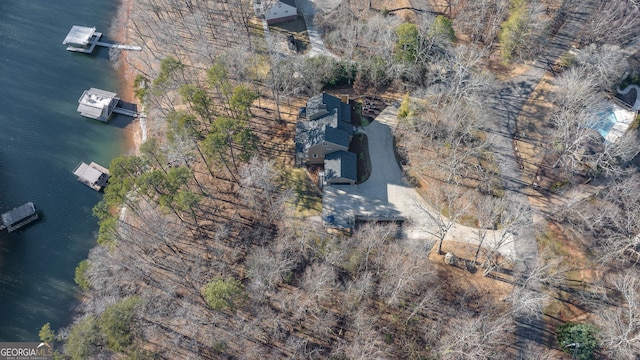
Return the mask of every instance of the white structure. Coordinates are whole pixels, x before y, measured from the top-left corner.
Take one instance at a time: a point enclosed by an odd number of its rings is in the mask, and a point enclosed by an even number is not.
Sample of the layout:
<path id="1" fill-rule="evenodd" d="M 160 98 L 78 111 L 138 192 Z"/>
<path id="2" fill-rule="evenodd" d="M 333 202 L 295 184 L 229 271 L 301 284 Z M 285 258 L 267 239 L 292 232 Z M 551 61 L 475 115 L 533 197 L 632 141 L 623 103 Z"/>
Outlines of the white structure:
<path id="1" fill-rule="evenodd" d="M 270 5 L 264 4 L 265 7 L 264 14 L 266 20 L 269 25 L 280 23 L 293 20 L 297 18 L 297 8 L 293 6 L 279 0 L 274 3 Z"/>
<path id="2" fill-rule="evenodd" d="M 68 45 L 66 50 L 91 54 L 96 46 L 120 49 L 121 50 L 134 50 L 139 51 L 143 49 L 139 46 L 122 44 L 117 44 L 101 42 L 99 41 L 102 35 L 102 33 L 96 31 L 96 27 L 89 27 L 73 25 L 71 29 L 63 42 L 63 45 Z"/>
<path id="3" fill-rule="evenodd" d="M 89 27 L 73 25 L 71 29 L 62 44 L 67 45 L 67 50 L 71 51 L 87 53 L 91 53 L 95 47 L 102 34 L 96 31 L 96 27 Z"/>
<path id="4" fill-rule="evenodd" d="M 605 140 L 610 143 L 614 143 L 624 135 L 633 121 L 634 121 L 637 115 L 636 111 L 627 110 L 617 105 L 613 104 L 612 112 L 615 117 L 615 122 L 606 135 Z"/>
<path id="5" fill-rule="evenodd" d="M 92 162 L 88 164 L 81 162 L 75 169 L 73 173 L 77 176 L 79 181 L 97 191 L 102 191 L 107 184 L 110 175 L 108 170 L 102 166 L 96 163 Z"/>
<path id="6" fill-rule="evenodd" d="M 116 106 L 120 100 L 116 95 L 116 93 L 106 91 L 94 88 L 84 91 L 78 102 L 79 104 L 77 110 L 82 116 L 106 122 L 108 121 Z"/>

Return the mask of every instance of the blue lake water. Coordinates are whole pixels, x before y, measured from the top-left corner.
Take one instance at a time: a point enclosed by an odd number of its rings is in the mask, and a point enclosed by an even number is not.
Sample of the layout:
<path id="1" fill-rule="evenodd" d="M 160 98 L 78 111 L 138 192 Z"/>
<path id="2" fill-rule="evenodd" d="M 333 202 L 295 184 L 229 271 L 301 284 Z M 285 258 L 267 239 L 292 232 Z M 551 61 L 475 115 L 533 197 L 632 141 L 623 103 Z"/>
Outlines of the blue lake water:
<path id="1" fill-rule="evenodd" d="M 95 26 L 104 33 L 108 33 L 111 20 L 117 9 L 118 1 L 98 0 L 1 0 L 0 5 L 0 211 L 5 211 L 29 201 L 33 202 L 42 213 L 43 219 L 19 231 L 9 234 L 5 231 L 0 233 L 0 341 L 37 341 L 39 328 L 48 321 L 54 329 L 68 325 L 77 302 L 77 289 L 73 281 L 75 267 L 86 255 L 95 242 L 97 224 L 90 211 L 102 195 L 77 182 L 71 172 L 80 161 L 109 164 L 112 158 L 126 151 L 124 122 L 118 119 L 109 125 L 80 117 L 76 111 L 77 101 L 83 90 L 94 87 L 117 92 L 118 83 L 106 49 L 101 49 L 92 56 L 67 52 L 61 43 L 73 24 Z"/>

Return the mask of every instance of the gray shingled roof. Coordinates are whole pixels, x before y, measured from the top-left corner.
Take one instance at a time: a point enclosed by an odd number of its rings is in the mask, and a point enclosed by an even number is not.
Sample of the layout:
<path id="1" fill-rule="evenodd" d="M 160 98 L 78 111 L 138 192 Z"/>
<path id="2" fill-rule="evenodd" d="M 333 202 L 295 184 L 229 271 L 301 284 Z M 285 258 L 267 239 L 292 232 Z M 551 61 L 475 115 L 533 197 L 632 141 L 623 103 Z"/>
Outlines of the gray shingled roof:
<path id="1" fill-rule="evenodd" d="M 325 155 L 324 169 L 325 175 L 325 180 L 329 181 L 332 179 L 342 178 L 354 181 L 357 181 L 357 159 L 355 153 L 344 151 L 337 151 Z"/>
<path id="2" fill-rule="evenodd" d="M 297 6 L 295 2 L 295 0 L 280 0 L 281 2 L 294 7 L 298 7 Z"/>
<path id="3" fill-rule="evenodd" d="M 338 98 L 326 93 L 322 93 L 308 99 L 307 103 L 306 112 L 308 114 L 313 114 L 319 111 L 324 110 L 332 114 L 338 114 L 332 127 L 343 128 L 345 131 L 351 129 L 351 112 L 349 104 L 345 104 Z M 346 126 L 346 129 L 342 127 Z"/>
<path id="4" fill-rule="evenodd" d="M 324 137 L 326 142 L 329 142 L 349 148 L 349 135 L 346 131 L 328 126 L 325 126 L 325 132 Z"/>
<path id="5" fill-rule="evenodd" d="M 296 135 L 295 139 L 296 143 L 296 152 L 301 152 L 315 145 L 324 141 L 325 133 L 325 128 L 327 124 L 331 119 L 327 117 L 321 119 L 310 121 L 298 121 L 296 125 Z"/>
<path id="6" fill-rule="evenodd" d="M 350 106 L 341 102 L 339 98 L 333 96 L 325 93 L 321 93 L 308 99 L 307 103 L 306 114 L 311 115 L 321 111 L 328 111 L 326 115 L 314 120 L 298 121 L 296 125 L 296 152 L 299 153 L 325 140 L 325 136 L 336 136 L 326 140 L 338 144 L 348 147 L 349 144 L 348 137 L 353 131 L 351 120 Z M 339 129 L 345 134 L 340 134 L 331 130 L 325 131 L 329 128 Z M 346 135 L 346 142 L 344 136 Z"/>

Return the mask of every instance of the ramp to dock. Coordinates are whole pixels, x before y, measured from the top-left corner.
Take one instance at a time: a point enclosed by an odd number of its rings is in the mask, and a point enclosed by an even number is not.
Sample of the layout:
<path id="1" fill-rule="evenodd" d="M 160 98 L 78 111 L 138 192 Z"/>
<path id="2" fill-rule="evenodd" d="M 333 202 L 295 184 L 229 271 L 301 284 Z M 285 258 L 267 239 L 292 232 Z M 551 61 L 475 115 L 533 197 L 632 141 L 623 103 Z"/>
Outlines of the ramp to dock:
<path id="1" fill-rule="evenodd" d="M 109 48 L 113 48 L 117 49 L 126 50 L 141 51 L 143 47 L 132 45 L 121 44 L 117 44 L 102 42 L 96 42 L 95 45 Z"/>
<path id="2" fill-rule="evenodd" d="M 112 112 L 115 113 L 121 114 L 122 115 L 134 117 L 134 118 L 138 116 L 138 115 L 137 111 L 130 110 L 119 107 L 115 107 Z"/>

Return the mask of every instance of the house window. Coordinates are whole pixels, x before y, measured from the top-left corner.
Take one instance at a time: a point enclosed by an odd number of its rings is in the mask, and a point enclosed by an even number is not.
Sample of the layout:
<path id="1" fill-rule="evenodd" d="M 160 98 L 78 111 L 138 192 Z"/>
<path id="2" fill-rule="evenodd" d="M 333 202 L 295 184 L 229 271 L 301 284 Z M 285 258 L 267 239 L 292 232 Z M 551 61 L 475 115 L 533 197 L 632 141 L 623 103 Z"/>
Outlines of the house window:
<path id="1" fill-rule="evenodd" d="M 324 144 L 323 142 L 323 146 L 325 146 L 325 147 L 329 145 L 325 142 Z"/>
<path id="2" fill-rule="evenodd" d="M 318 156 L 318 154 L 313 154 L 313 158 L 317 158 Z"/>
<path id="3" fill-rule="evenodd" d="M 288 10 L 285 10 L 285 14 L 288 13 Z"/>

